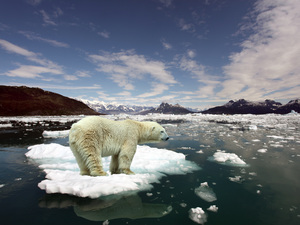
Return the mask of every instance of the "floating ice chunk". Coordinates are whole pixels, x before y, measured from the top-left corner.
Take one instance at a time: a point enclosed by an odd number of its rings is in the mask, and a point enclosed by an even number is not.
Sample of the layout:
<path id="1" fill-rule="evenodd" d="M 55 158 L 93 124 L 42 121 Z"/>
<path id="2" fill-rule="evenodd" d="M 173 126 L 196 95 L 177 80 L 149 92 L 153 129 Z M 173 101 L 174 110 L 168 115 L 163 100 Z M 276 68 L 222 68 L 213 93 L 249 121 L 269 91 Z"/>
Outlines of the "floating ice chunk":
<path id="1" fill-rule="evenodd" d="M 63 138 L 68 136 L 69 134 L 69 130 L 64 130 L 60 131 L 44 131 L 42 134 L 44 138 Z"/>
<path id="2" fill-rule="evenodd" d="M 0 124 L 0 128 L 9 128 L 14 126 L 11 124 Z"/>
<path id="3" fill-rule="evenodd" d="M 242 177 L 240 176 L 236 176 L 234 177 L 229 177 L 229 180 L 233 182 L 240 183 L 244 182 L 243 181 Z"/>
<path id="4" fill-rule="evenodd" d="M 4 187 L 6 185 L 4 184 L 0 184 L 0 188 Z"/>
<path id="5" fill-rule="evenodd" d="M 188 205 L 185 203 L 180 203 L 180 205 L 183 209 L 184 208 Z"/>
<path id="6" fill-rule="evenodd" d="M 212 188 L 210 188 L 207 182 L 203 182 L 199 187 L 194 189 L 195 194 L 204 200 L 208 202 L 212 202 L 217 200 L 216 194 L 214 192 Z"/>
<path id="7" fill-rule="evenodd" d="M 189 218 L 195 222 L 199 224 L 205 224 L 203 223 L 207 222 L 207 216 L 206 214 L 201 207 L 196 207 L 198 208 L 191 208 L 189 211 Z"/>
<path id="8" fill-rule="evenodd" d="M 257 152 L 264 153 L 268 152 L 267 151 L 267 149 L 260 149 L 258 150 L 257 151 Z"/>
<path id="9" fill-rule="evenodd" d="M 218 207 L 216 205 L 212 205 L 208 208 L 206 209 L 213 212 L 217 212 L 218 211 Z"/>
<path id="10" fill-rule="evenodd" d="M 256 125 L 250 125 L 249 128 L 249 130 L 257 130 L 258 129 Z"/>
<path id="11" fill-rule="evenodd" d="M 218 149 L 218 151 L 214 153 L 214 155 L 208 158 L 208 160 L 219 163 L 224 165 L 231 166 L 238 166 L 247 167 L 248 165 L 241 159 L 235 154 L 233 153 L 227 153 L 223 151 L 219 151 Z"/>
<path id="12" fill-rule="evenodd" d="M 97 197 L 128 192 L 137 192 L 143 190 L 149 190 L 153 187 L 151 183 L 159 183 L 159 179 L 167 174 L 185 174 L 200 169 L 195 163 L 185 160 L 184 154 L 178 153 L 164 149 L 152 148 L 148 146 L 138 146 L 137 151 L 132 163 L 131 168 L 137 175 L 116 174 L 109 176 L 96 177 L 86 176 L 81 176 L 75 159 L 69 147 L 64 146 L 52 143 L 53 144 L 45 144 L 30 146 L 26 156 L 35 162 L 43 169 L 46 174 L 46 179 L 42 181 L 37 185 L 48 193 L 60 193 L 73 195 L 81 197 L 99 198 Z M 109 171 L 110 156 L 102 159 L 104 170 Z"/>

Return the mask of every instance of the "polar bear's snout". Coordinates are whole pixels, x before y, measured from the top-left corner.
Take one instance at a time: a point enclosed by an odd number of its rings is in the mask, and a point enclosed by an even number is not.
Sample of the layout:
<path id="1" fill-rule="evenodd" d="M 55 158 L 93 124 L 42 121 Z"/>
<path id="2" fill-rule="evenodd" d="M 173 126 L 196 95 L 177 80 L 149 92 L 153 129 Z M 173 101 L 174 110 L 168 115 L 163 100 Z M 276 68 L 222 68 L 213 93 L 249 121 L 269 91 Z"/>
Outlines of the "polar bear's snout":
<path id="1" fill-rule="evenodd" d="M 164 131 L 162 131 L 161 134 L 161 140 L 163 141 L 167 141 L 169 138 L 168 134 Z"/>

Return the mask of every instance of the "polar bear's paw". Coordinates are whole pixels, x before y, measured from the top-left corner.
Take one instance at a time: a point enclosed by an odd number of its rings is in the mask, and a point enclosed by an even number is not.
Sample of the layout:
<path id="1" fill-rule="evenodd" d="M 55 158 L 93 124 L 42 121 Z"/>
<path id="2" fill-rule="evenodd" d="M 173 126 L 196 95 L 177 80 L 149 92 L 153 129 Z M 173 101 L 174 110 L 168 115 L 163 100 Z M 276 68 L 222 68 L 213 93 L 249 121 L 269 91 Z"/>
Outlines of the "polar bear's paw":
<path id="1" fill-rule="evenodd" d="M 127 175 L 135 175 L 135 173 L 129 169 L 120 169 L 120 173 L 123 173 Z"/>
<path id="2" fill-rule="evenodd" d="M 104 171 L 91 171 L 90 174 L 90 176 L 107 176 L 108 174 Z"/>
<path id="3" fill-rule="evenodd" d="M 122 174 L 131 175 L 135 175 L 135 173 L 129 169 L 118 169 L 117 171 L 113 171 L 110 173 L 115 174 Z"/>

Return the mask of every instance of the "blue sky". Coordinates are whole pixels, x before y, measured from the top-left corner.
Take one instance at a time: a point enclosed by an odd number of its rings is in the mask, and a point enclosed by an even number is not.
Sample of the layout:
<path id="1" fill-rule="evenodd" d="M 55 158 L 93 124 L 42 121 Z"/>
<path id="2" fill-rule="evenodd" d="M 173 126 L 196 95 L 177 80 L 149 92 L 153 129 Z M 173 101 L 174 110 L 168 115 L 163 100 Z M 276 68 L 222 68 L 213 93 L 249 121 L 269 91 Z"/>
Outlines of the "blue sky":
<path id="1" fill-rule="evenodd" d="M 204 107 L 223 104 L 230 100 L 243 98 L 255 101 L 269 99 L 285 102 L 299 97 L 300 75 L 299 61 L 300 57 L 300 2 L 296 0 L 185 0 L 112 0 L 108 1 L 82 0 L 67 1 L 57 0 L 0 0 L 0 77 L 2 85 L 24 85 L 32 87 L 38 87 L 70 97 L 126 104 L 156 106 L 162 102 L 177 103 L 187 107 Z"/>

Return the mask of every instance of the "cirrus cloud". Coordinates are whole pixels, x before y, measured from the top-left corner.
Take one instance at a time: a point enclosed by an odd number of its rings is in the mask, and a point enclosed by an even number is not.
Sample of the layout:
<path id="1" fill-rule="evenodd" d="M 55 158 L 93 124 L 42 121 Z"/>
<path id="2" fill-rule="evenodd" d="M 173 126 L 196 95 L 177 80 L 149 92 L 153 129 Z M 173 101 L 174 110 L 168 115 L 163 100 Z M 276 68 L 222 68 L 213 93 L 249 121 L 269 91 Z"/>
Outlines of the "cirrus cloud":
<path id="1" fill-rule="evenodd" d="M 299 96 L 298 90 L 291 94 L 289 90 L 297 90 L 294 88 L 300 85 L 300 69 L 298 63 L 300 56 L 300 44 L 299 40 L 300 32 L 300 28 L 299 24 L 300 18 L 300 2 L 295 0 L 288 0 L 284 1 L 276 0 L 263 0 L 257 2 L 255 6 L 255 22 L 249 26 L 253 32 L 248 38 L 241 43 L 241 51 L 232 53 L 229 58 L 231 62 L 223 68 L 224 72 L 226 76 L 226 80 L 223 84 L 223 89 L 217 95 L 221 97 L 234 98 L 245 98 L 254 100 L 275 97 L 278 99 L 283 99 L 286 91 L 289 91 L 289 96 L 294 98 Z"/>
<path id="2" fill-rule="evenodd" d="M 136 78 L 140 80 L 148 76 L 157 83 L 158 83 L 162 86 L 166 87 L 170 85 L 176 84 L 177 82 L 171 73 L 167 70 L 167 66 L 163 62 L 155 60 L 151 60 L 147 59 L 144 55 L 140 55 L 136 54 L 134 50 L 129 50 L 127 51 L 122 51 L 114 53 L 106 52 L 101 52 L 101 54 L 95 55 L 88 55 L 89 59 L 97 66 L 97 71 L 102 72 L 107 74 L 110 79 L 111 79 L 121 87 L 122 87 L 126 90 L 134 90 L 134 87 L 133 83 Z M 160 92 L 155 91 L 151 93 L 151 97 L 155 93 L 161 94 L 161 90 Z M 167 87 L 162 89 L 167 90 Z M 149 96 L 149 94 L 146 95 Z"/>

